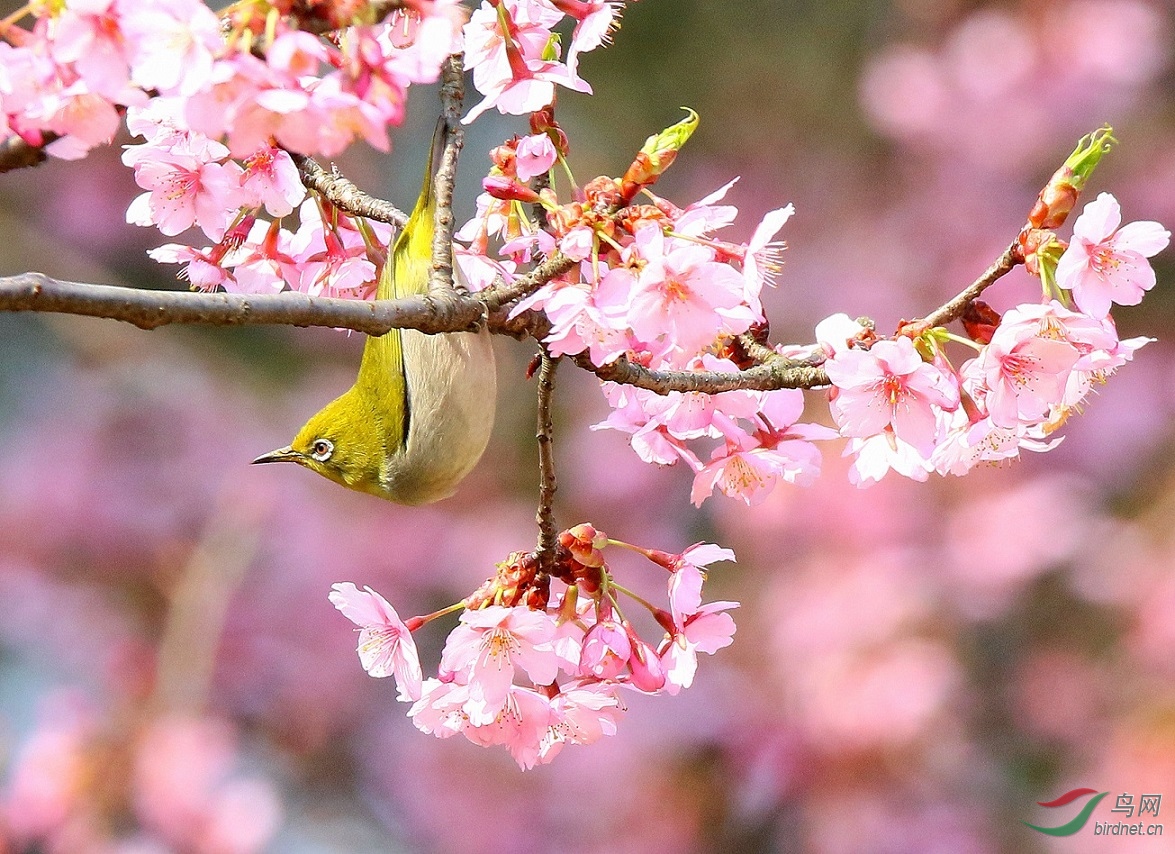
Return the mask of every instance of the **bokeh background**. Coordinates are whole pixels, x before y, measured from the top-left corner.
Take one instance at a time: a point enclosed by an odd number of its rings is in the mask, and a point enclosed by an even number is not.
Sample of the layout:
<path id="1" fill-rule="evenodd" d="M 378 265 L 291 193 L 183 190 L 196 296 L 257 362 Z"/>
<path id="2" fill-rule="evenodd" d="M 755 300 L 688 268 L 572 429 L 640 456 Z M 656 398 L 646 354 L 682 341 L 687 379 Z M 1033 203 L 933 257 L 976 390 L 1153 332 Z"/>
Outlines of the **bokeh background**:
<path id="1" fill-rule="evenodd" d="M 377 588 L 408 614 L 428 612 L 466 594 L 509 552 L 534 542 L 533 386 L 522 374 L 533 347 L 501 340 L 499 413 L 492 448 L 455 500 L 409 510 L 350 493 L 294 467 L 247 467 L 254 455 L 286 442 L 305 417 L 351 382 L 360 336 L 297 330 L 138 329 L 62 316 L 0 316 L 0 852 L 246 854 L 253 852 L 1016 852 L 1175 851 L 1175 321 L 1175 262 L 1158 257 L 1160 284 L 1141 307 L 1118 313 L 1121 334 L 1158 337 L 1098 393 L 1055 452 L 955 479 L 851 488 L 837 447 L 826 448 L 825 476 L 812 489 L 781 488 L 756 509 L 719 497 L 694 510 L 686 471 L 642 466 L 618 433 L 589 431 L 607 412 L 593 383 L 569 367 L 561 372 L 558 407 L 561 524 L 591 521 L 614 536 L 675 552 L 703 538 L 734 548 L 740 559 L 711 573 L 712 594 L 742 601 L 736 644 L 703 662 L 696 685 L 676 698 L 631 697 L 619 734 L 524 775 L 504 752 L 417 734 L 390 686 L 358 668 L 352 627 L 326 600 L 330 584 L 345 579 Z M 726 3 L 644 0 L 629 7 L 613 47 L 583 60 L 597 97 L 561 97 L 577 177 L 620 173 L 648 134 L 676 120 L 683 103 L 701 112 L 702 125 L 659 189 L 682 206 L 741 174 L 729 197 L 743 211 L 729 237 L 745 240 L 764 211 L 794 201 L 786 269 L 767 300 L 775 341 L 811 341 L 813 324 L 833 311 L 871 315 L 884 330 L 939 303 L 983 270 L 1015 234 L 1039 188 L 1082 134 L 1110 121 L 1122 143 L 1099 169 L 1089 192 L 1114 191 L 1128 218 L 1175 223 L 1175 11 L 1157 0 L 790 0 Z M 157 288 L 177 284 L 143 254 L 161 236 L 123 223 L 136 188 L 113 147 L 76 164 L 56 162 L 0 179 L 0 270 Z M 1165 839 L 1039 836 L 1020 822 L 1063 823 L 1035 804 L 1082 785 L 1112 793 L 1093 816 L 1104 821 L 1117 794 L 1161 793 Z M 407 206 L 413 198 L 436 99 L 420 90 L 390 159 L 357 150 L 339 162 L 363 186 Z M 486 117 L 470 130 L 460 187 L 468 215 L 489 146 L 525 125 Z M 1034 298 L 1032 281 L 1016 272 L 990 293 L 998 308 Z M 434 665 L 447 625 L 424 630 L 421 651 Z M 814 394 L 809 417 L 828 417 Z"/>

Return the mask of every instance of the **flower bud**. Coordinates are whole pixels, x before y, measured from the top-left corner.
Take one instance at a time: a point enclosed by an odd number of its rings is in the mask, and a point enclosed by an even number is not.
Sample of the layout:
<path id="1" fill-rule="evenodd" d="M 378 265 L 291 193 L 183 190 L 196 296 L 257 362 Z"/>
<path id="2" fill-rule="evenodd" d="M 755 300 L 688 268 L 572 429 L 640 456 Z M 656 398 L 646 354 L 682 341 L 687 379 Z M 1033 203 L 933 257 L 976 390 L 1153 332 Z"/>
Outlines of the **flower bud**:
<path id="1" fill-rule="evenodd" d="M 1063 224 L 1076 203 L 1077 197 L 1100 160 L 1116 141 L 1112 134 L 1112 128 L 1107 125 L 1082 138 L 1073 152 L 1065 162 L 1055 173 L 1040 193 L 1037 201 L 1028 217 L 1028 224 L 1033 228 L 1054 229 Z"/>
<path id="2" fill-rule="evenodd" d="M 580 663 L 580 674 L 586 676 L 593 676 L 599 679 L 614 679 L 627 668 L 633 650 L 627 632 L 616 621 L 609 619 L 598 622 L 589 629 L 583 640 Z"/>
<path id="3" fill-rule="evenodd" d="M 625 200 L 631 200 L 641 188 L 652 185 L 673 162 L 678 152 L 696 129 L 699 121 L 699 115 L 691 109 L 682 107 L 689 113 L 687 118 L 653 136 L 649 137 L 633 162 L 629 167 L 621 181 Z"/>
<path id="4" fill-rule="evenodd" d="M 607 545 L 608 539 L 605 533 L 597 531 L 590 523 L 582 523 L 558 534 L 559 543 L 568 549 L 577 560 L 586 567 L 598 568 L 604 566 L 604 559 L 601 550 Z"/>
<path id="5" fill-rule="evenodd" d="M 631 675 L 630 684 L 640 690 L 651 693 L 662 689 L 666 681 L 666 675 L 662 663 L 651 646 L 640 639 L 630 625 L 626 621 L 624 625 L 628 635 L 631 648 L 631 654 L 628 660 L 629 671 Z"/>
<path id="6" fill-rule="evenodd" d="M 540 196 L 536 191 L 520 183 L 515 179 L 504 176 L 489 175 L 482 180 L 483 189 L 492 197 L 504 201 L 518 201 L 528 203 L 540 203 Z"/>
<path id="7" fill-rule="evenodd" d="M 964 328 L 970 338 L 978 343 L 985 345 L 990 343 L 993 333 L 1000 323 L 1001 315 L 982 300 L 972 300 L 967 306 L 961 319 Z"/>
<path id="8" fill-rule="evenodd" d="M 558 152 L 565 157 L 569 154 L 569 141 L 564 131 L 555 119 L 553 105 L 547 105 L 541 109 L 531 113 L 529 118 L 532 134 L 546 134 L 550 137 Z"/>

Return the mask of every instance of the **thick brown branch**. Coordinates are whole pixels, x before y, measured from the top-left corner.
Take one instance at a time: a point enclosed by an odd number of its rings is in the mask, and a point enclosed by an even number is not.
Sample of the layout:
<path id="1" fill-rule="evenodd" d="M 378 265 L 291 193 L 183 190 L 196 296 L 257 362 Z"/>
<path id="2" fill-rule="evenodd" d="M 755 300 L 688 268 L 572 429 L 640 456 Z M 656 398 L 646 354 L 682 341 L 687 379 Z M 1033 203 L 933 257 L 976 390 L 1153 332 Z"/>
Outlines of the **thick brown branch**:
<path id="1" fill-rule="evenodd" d="M 126 321 L 145 330 L 175 323 L 227 326 L 267 324 L 344 328 L 379 336 L 394 328 L 413 328 L 430 333 L 476 329 L 485 315 L 485 305 L 477 299 L 438 294 L 372 302 L 308 296 L 300 293 L 254 295 L 148 290 L 58 281 L 39 273 L 32 272 L 10 277 L 0 277 L 0 310 L 58 312 Z"/>
<path id="2" fill-rule="evenodd" d="M 555 371 L 558 365 L 558 359 L 550 357 L 545 351 L 541 355 L 541 362 L 538 378 L 538 395 L 536 436 L 538 451 L 540 480 L 539 485 L 539 503 L 536 516 L 539 531 L 536 554 L 540 569 L 549 573 L 554 568 L 557 540 L 557 528 L 554 518 L 553 503 L 557 487 L 553 450 L 553 425 L 552 404 Z"/>
<path id="3" fill-rule="evenodd" d="M 319 193 L 342 211 L 393 225 L 401 229 L 407 221 L 407 215 L 388 202 L 371 196 L 362 191 L 353 183 L 333 170 L 329 173 L 310 157 L 291 153 L 305 186 Z"/>
<path id="4" fill-rule="evenodd" d="M 903 324 L 897 333 L 915 337 L 933 328 L 942 326 L 960 317 L 965 313 L 967 306 L 985 290 L 1023 261 L 1023 256 L 1018 242 L 1013 242 L 991 266 L 969 286 L 950 300 L 923 318 Z"/>

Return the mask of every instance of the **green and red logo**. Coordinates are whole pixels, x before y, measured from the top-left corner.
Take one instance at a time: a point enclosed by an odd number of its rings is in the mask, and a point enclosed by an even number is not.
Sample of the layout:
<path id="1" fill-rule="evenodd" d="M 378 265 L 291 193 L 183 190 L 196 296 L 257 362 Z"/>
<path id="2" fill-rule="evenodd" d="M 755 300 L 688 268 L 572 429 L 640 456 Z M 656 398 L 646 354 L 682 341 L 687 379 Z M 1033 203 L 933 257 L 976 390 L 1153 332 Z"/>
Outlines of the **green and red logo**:
<path id="1" fill-rule="evenodd" d="M 1045 827 L 1023 822 L 1027 826 L 1041 833 L 1058 837 L 1074 835 L 1085 826 L 1098 803 L 1107 796 L 1110 792 L 1098 792 L 1091 788 L 1076 788 L 1051 801 L 1037 803 L 1040 807 L 1055 808 L 1066 806 L 1081 798 L 1091 795 L 1096 795 L 1088 800 L 1075 817 L 1063 824 L 1052 827 Z"/>

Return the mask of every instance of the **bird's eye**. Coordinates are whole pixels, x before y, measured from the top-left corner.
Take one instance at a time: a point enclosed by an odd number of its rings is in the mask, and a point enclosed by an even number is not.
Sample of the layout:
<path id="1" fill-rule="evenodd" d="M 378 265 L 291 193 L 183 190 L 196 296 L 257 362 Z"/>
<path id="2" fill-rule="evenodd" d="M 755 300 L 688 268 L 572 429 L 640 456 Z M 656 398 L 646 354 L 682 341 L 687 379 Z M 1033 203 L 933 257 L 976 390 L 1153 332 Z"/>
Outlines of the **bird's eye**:
<path id="1" fill-rule="evenodd" d="M 324 439 L 319 439 L 314 442 L 311 451 L 312 458 L 318 461 L 324 462 L 329 459 L 333 452 L 334 446 L 330 440 Z"/>

